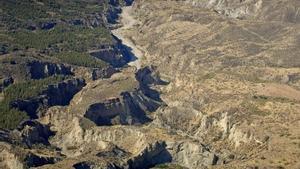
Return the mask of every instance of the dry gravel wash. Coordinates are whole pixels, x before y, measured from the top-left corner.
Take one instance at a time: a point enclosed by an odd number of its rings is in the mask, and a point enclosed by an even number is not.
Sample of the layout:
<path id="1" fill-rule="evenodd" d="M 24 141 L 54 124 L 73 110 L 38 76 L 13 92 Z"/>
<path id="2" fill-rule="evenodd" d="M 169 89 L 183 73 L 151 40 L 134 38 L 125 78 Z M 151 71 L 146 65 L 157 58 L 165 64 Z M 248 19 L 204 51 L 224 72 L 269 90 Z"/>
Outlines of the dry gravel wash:
<path id="1" fill-rule="evenodd" d="M 134 43 L 130 37 L 126 36 L 126 31 L 127 31 L 133 28 L 136 23 L 137 25 L 137 21 L 132 15 L 132 6 L 124 6 L 126 7 L 122 7 L 122 12 L 120 16 L 120 22 L 122 26 L 122 27 L 119 28 L 112 31 L 113 34 L 119 39 L 120 39 L 125 46 L 129 47 L 129 49 L 132 55 L 133 55 L 131 59 L 133 59 L 128 63 L 130 66 L 134 66 L 138 69 L 142 68 L 141 67 L 141 59 L 144 54 L 142 50 L 138 48 L 136 44 Z"/>

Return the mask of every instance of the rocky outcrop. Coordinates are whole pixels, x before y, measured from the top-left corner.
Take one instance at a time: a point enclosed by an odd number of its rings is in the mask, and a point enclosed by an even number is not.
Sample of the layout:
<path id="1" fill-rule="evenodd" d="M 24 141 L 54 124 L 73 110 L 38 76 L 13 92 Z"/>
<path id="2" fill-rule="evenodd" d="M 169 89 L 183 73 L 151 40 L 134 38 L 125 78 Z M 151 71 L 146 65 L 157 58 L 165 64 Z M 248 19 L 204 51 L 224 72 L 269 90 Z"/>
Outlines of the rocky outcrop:
<path id="1" fill-rule="evenodd" d="M 134 0 L 109 0 L 109 3 L 110 5 L 107 10 L 106 13 L 105 17 L 107 22 L 110 24 L 117 24 L 117 21 L 119 17 L 119 15 L 122 11 L 121 7 L 124 5 L 127 6 L 132 4 Z M 115 25 L 111 25 L 112 27 Z"/>
<path id="2" fill-rule="evenodd" d="M 111 99 L 101 103 L 97 103 L 90 106 L 86 112 L 84 116 L 94 122 L 98 125 L 105 125 L 122 124 L 124 125 L 143 124 L 152 120 L 146 116 L 147 112 L 151 112 L 156 110 L 161 104 L 161 103 L 154 100 L 144 95 L 142 91 L 136 91 L 134 92 L 127 92 L 121 93 L 120 98 Z"/>
<path id="3" fill-rule="evenodd" d="M 104 125 L 114 125 L 118 124 L 127 125 L 142 124 L 152 121 L 147 115 L 149 112 L 153 112 L 163 105 L 163 101 L 160 99 L 159 92 L 151 88 L 154 84 L 155 85 L 167 84 L 160 79 L 158 74 L 154 70 L 154 68 L 147 67 L 138 71 L 135 75 L 130 78 L 125 78 L 124 81 L 125 81 L 122 87 L 118 87 L 119 93 L 118 92 L 113 96 L 108 99 L 104 98 L 100 101 L 95 100 L 91 102 L 93 104 L 87 104 L 84 116 L 92 121 L 99 126 Z M 128 84 L 134 84 L 131 88 Z M 108 80 L 111 81 L 114 83 L 114 80 Z M 124 86 L 124 90 L 122 89 Z M 94 93 L 90 93 L 93 95 Z"/>
<path id="4" fill-rule="evenodd" d="M 82 25 L 90 27 L 108 26 L 107 25 L 113 28 L 115 23 L 116 25 L 120 12 L 121 14 L 121 7 L 124 5 L 131 5 L 133 1 L 134 0 L 108 0 L 108 3 L 108 4 L 104 10 L 106 11 L 102 14 L 98 13 L 91 14 L 85 17 L 86 18 L 81 18 L 73 19 L 69 21 L 69 24 L 76 25 Z M 103 1 L 99 3 L 107 3 L 107 1 L 105 0 L 101 0 Z"/>
<path id="5" fill-rule="evenodd" d="M 56 25 L 63 24 L 68 24 L 76 26 L 81 25 L 83 26 L 97 28 L 95 27 L 105 26 L 103 16 L 99 13 L 94 13 L 92 14 L 85 14 L 87 15 L 80 17 L 82 18 L 77 18 L 59 19 L 50 21 L 42 22 L 35 23 L 33 22 L 26 23 L 26 29 L 31 31 L 40 30 L 50 30 L 54 28 L 55 28 Z"/>
<path id="6" fill-rule="evenodd" d="M 0 55 L 3 55 L 8 53 L 8 50 L 9 46 L 8 45 L 4 43 L 0 43 Z"/>
<path id="7" fill-rule="evenodd" d="M 32 148 L 33 146 L 38 144 L 41 145 L 49 146 L 50 145 L 49 140 L 48 142 L 49 137 L 53 136 L 55 133 L 51 131 L 49 126 L 47 125 L 40 124 L 39 122 L 31 120 L 28 120 L 21 122 L 17 128 L 18 129 L 12 130 L 0 130 L 0 142 L 4 142 L 9 143 L 13 145 L 20 145 L 24 147 L 27 147 Z"/>
<path id="8" fill-rule="evenodd" d="M 108 151 L 101 152 L 96 154 L 96 156 L 101 157 L 110 157 L 114 158 L 115 157 L 119 158 L 123 158 L 131 154 L 122 149 L 117 146 L 115 146 L 113 147 Z"/>
<path id="9" fill-rule="evenodd" d="M 256 14 L 261 7 L 262 0 L 236 0 L 222 1 L 224 0 L 206 0 L 203 2 L 201 2 L 193 0 L 187 0 L 187 2 L 192 4 L 193 5 L 212 9 L 216 12 L 229 17 L 236 18 L 243 18 L 250 17 Z"/>
<path id="10" fill-rule="evenodd" d="M 220 14 L 227 16 L 231 18 L 246 19 L 253 19 L 253 18 L 257 19 L 277 21 L 296 23 L 300 23 L 300 16 L 298 12 L 300 3 L 296 0 L 286 0 L 283 2 L 273 2 L 265 0 L 226 0 L 228 1 L 220 0 L 206 0 L 202 1 L 194 0 L 186 0 L 186 2 L 193 4 L 193 5 L 211 9 Z"/>
<path id="11" fill-rule="evenodd" d="M 45 30 L 49 30 L 55 27 L 58 24 L 54 21 L 46 21 L 48 22 L 44 22 L 36 23 L 30 22 L 26 23 L 26 29 L 30 30 L 31 31 L 37 30 L 38 29 Z"/>
<path id="12" fill-rule="evenodd" d="M 4 130 L 0 129 L 0 142 L 10 142 L 11 141 L 10 138 L 9 131 L 8 130 Z"/>
<path id="13" fill-rule="evenodd" d="M 94 166 L 101 166 L 105 165 L 107 167 L 130 169 L 150 168 L 156 166 L 160 164 L 164 164 L 168 163 L 177 164 L 191 169 L 206 168 L 213 165 L 220 164 L 221 160 L 218 156 L 200 143 L 183 141 L 175 142 L 155 141 L 156 142 L 146 144 L 135 154 L 131 154 L 126 152 L 120 148 L 116 147 L 107 151 L 101 152 L 96 155 L 100 158 L 108 159 L 109 163 L 103 163 L 104 160 L 100 162 L 86 161 L 75 164 L 74 167 L 79 167 L 85 168 Z"/>
<path id="14" fill-rule="evenodd" d="M 53 151 L 43 151 L 43 149 L 30 149 L 26 148 L 26 146 L 18 144 L 11 145 L 6 143 L 0 142 L 0 168 L 7 169 L 24 169 L 42 166 L 48 164 L 53 164 L 63 159 L 62 155 Z"/>
<path id="15" fill-rule="evenodd" d="M 116 69 L 112 67 L 108 67 L 108 68 L 97 69 L 93 69 L 92 74 L 92 80 L 102 79 L 107 78 L 109 78 L 115 73 L 119 71 L 117 70 Z"/>
<path id="16" fill-rule="evenodd" d="M 18 100 L 11 103 L 11 106 L 17 108 L 22 111 L 24 111 L 32 118 L 36 118 L 42 115 L 37 113 L 44 109 L 46 109 L 45 108 L 57 105 L 67 105 L 76 93 L 82 89 L 85 84 L 85 83 L 84 79 L 70 79 L 53 85 L 49 85 L 47 89 L 41 93 L 38 97 L 32 98 L 25 100 Z"/>
<path id="17" fill-rule="evenodd" d="M 207 168 L 205 167 L 215 165 L 218 163 L 219 157 L 214 153 L 210 151 L 210 150 L 200 143 L 194 142 L 168 142 L 167 145 L 167 149 L 170 153 L 172 156 L 172 162 L 173 162 L 192 169 L 203 168 Z"/>
<path id="18" fill-rule="evenodd" d="M 75 164 L 72 166 L 76 169 L 89 169 L 93 168 L 93 165 L 95 164 L 88 162 L 80 162 Z"/>
<path id="19" fill-rule="evenodd" d="M 54 132 L 51 131 L 49 126 L 40 124 L 39 122 L 30 120 L 28 120 L 23 122 L 18 126 L 18 130 L 22 139 L 22 143 L 23 143 L 30 147 L 35 144 L 39 144 L 50 145 L 50 144 L 48 141 L 49 137 L 54 135 Z"/>
<path id="20" fill-rule="evenodd" d="M 25 165 L 28 167 L 37 167 L 42 166 L 48 164 L 53 164 L 61 160 L 61 159 L 56 157 L 40 156 L 32 153 L 28 153 L 30 154 L 27 154 L 24 160 L 25 161 Z"/>
<path id="21" fill-rule="evenodd" d="M 57 84 L 49 85 L 47 89 L 44 93 L 44 94 L 48 96 L 48 104 L 52 106 L 53 105 L 68 105 L 70 101 L 76 93 L 80 91 L 85 85 L 85 80 L 80 78 L 75 78 L 77 79 L 71 79 Z"/>
<path id="22" fill-rule="evenodd" d="M 4 89 L 10 85 L 14 83 L 14 79 L 11 77 L 7 77 L 3 79 L 2 79 L 0 83 L 0 92 L 3 92 Z"/>
<path id="23" fill-rule="evenodd" d="M 117 41 L 115 45 L 114 46 L 110 46 L 106 48 L 92 51 L 89 53 L 94 57 L 100 59 L 110 64 L 111 66 L 116 67 L 121 67 L 125 65 L 129 60 L 129 58 L 126 58 L 126 55 L 124 55 L 125 50 L 122 45 L 120 41 L 119 40 L 115 40 Z"/>
<path id="24" fill-rule="evenodd" d="M 168 151 L 167 152 L 166 146 L 167 146 L 165 142 L 156 142 L 153 144 L 149 144 L 145 149 L 140 152 L 140 154 L 132 158 L 128 161 L 128 168 L 132 169 L 149 168 L 153 167 L 158 164 L 167 163 L 172 161 L 172 157 Z"/>
<path id="25" fill-rule="evenodd" d="M 40 79 L 48 77 L 54 75 L 72 75 L 71 67 L 70 66 L 66 66 L 63 64 L 58 64 L 47 62 L 35 61 L 33 61 L 27 64 L 27 65 L 29 68 L 29 73 L 32 79 Z"/>
<path id="26" fill-rule="evenodd" d="M 92 169 L 96 167 L 97 167 L 94 163 L 86 161 L 82 162 L 80 162 L 73 165 L 74 168 L 77 169 Z"/>
<path id="27" fill-rule="evenodd" d="M 88 15 L 83 21 L 83 25 L 90 26 L 88 27 L 92 27 L 96 28 L 94 27 L 99 27 L 104 25 L 102 18 L 103 17 L 99 14 L 91 14 L 93 15 Z"/>
<path id="28" fill-rule="evenodd" d="M 191 136 L 199 140 L 206 140 L 206 142 L 213 142 L 227 139 L 236 147 L 237 147 L 244 143 L 249 143 L 254 140 L 254 131 L 246 130 L 243 126 L 247 124 L 242 124 L 237 119 L 241 118 L 232 112 L 218 112 L 213 115 L 206 115 L 193 109 L 183 108 L 167 107 L 169 108 L 160 109 L 155 115 L 155 119 L 152 124 L 171 130 L 186 134 Z M 177 125 L 180 123 L 181 125 Z"/>
<path id="29" fill-rule="evenodd" d="M 40 28 L 43 30 L 48 30 L 54 28 L 57 23 L 56 22 L 52 22 L 50 21 L 48 22 L 40 23 Z"/>
<path id="30" fill-rule="evenodd" d="M 114 24 L 116 24 L 120 13 L 121 13 L 121 7 L 124 5 L 131 5 L 133 1 L 134 0 L 101 0 L 100 3 L 104 4 L 108 2 L 108 5 L 104 8 L 105 12 L 101 14 L 99 13 L 90 14 L 84 18 L 79 18 L 70 20 L 69 23 L 73 25 L 84 25 L 89 27 L 93 27 L 106 26 L 114 27 Z"/>
<path id="31" fill-rule="evenodd" d="M 145 168 L 145 169 L 153 167 L 156 165 L 171 162 L 172 158 L 166 148 L 166 143 L 162 141 L 158 141 L 152 144 L 149 144 L 136 155 L 132 155 L 117 147 L 115 147 L 107 151 L 101 152 L 97 154 L 97 157 L 107 159 L 106 163 L 102 162 L 106 160 L 104 160 L 100 162 L 86 161 L 74 164 L 73 167 L 76 168 L 80 169 L 93 168 L 101 167 L 107 169 L 138 169 Z"/>
<path id="32" fill-rule="evenodd" d="M 132 4 L 134 0 L 109 0 L 109 4 L 110 4 L 114 6 L 124 6 L 122 5 L 128 6 Z"/>
<path id="33" fill-rule="evenodd" d="M 107 11 L 106 14 L 106 18 L 108 23 L 112 24 L 116 24 L 117 22 L 118 16 L 121 12 L 121 9 L 118 3 L 118 2 L 112 0 L 109 2 L 115 6 L 110 6 Z"/>
<path id="34" fill-rule="evenodd" d="M 154 66 L 147 66 L 143 68 L 138 70 L 136 74 L 136 78 L 140 83 L 140 84 L 144 86 L 155 85 L 167 85 L 168 83 L 168 82 L 161 80 L 161 79 L 158 72 Z"/>
<path id="35" fill-rule="evenodd" d="M 100 164 L 94 162 L 88 161 L 82 161 L 84 162 L 80 162 L 73 165 L 74 169 L 122 169 L 116 165 L 112 163 L 106 162 L 108 163 L 102 164 L 104 163 Z"/>

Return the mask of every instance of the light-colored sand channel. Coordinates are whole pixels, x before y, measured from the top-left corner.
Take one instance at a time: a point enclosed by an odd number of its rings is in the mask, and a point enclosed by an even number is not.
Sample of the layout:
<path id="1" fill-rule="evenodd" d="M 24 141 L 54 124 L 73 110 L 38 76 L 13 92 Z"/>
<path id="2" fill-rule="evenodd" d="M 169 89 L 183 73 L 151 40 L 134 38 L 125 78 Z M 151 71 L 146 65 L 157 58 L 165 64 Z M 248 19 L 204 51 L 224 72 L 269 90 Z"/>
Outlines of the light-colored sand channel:
<path id="1" fill-rule="evenodd" d="M 133 6 L 127 6 L 122 8 L 122 12 L 120 16 L 120 22 L 123 26 L 119 28 L 112 31 L 113 34 L 122 41 L 123 44 L 130 48 L 131 51 L 130 51 L 133 55 L 132 57 L 131 55 L 131 60 L 128 64 L 131 66 L 135 66 L 138 69 L 140 69 L 141 65 L 140 60 L 143 55 L 143 52 L 133 43 L 131 39 L 125 36 L 127 30 L 128 30 L 134 27 L 134 26 L 137 22 L 133 16 L 131 15 L 132 7 Z"/>

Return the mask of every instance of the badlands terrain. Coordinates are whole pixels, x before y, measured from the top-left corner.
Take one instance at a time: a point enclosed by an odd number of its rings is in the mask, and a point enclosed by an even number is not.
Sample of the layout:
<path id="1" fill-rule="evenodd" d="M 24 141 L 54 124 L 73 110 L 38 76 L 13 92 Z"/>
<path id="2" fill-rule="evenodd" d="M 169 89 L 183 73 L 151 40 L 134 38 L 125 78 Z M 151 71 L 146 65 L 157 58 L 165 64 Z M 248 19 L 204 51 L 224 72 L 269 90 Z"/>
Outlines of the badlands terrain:
<path id="1" fill-rule="evenodd" d="M 209 168 L 224 169 L 300 169 L 300 0 L 113 0 L 52 1 L 42 0 L 31 1 L 1 0 L 0 21 L 0 71 L 0 169 L 24 169 L 28 168 L 49 169 L 186 169 L 204 169 Z"/>

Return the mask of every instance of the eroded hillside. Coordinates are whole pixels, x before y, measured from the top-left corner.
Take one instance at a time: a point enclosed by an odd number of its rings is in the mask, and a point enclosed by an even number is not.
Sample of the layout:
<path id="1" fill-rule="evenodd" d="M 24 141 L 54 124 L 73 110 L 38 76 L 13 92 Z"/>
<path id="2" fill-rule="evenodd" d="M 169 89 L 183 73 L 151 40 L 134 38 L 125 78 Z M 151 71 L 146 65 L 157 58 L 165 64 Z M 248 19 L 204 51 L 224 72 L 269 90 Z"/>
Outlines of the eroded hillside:
<path id="1" fill-rule="evenodd" d="M 300 48 L 299 0 L 280 0 L 275 2 L 270 0 L 148 0 L 125 1 L 111 0 L 109 1 L 59 1 L 53 4 L 46 1 L 30 1 L 35 4 L 33 12 L 25 11 L 26 15 L 20 15 L 17 10 L 12 14 L 4 8 L 0 11 L 4 25 L 1 30 L 3 40 L 1 57 L 0 112 L 2 116 L 0 136 L 0 168 L 39 168 L 48 169 L 71 168 L 79 169 L 92 168 L 110 169 L 185 168 L 197 169 L 204 168 L 299 168 L 300 142 Z M 10 6 L 14 1 L 4 1 L 0 3 Z M 44 10 L 48 11 L 46 16 L 40 14 Z M 29 5 L 27 1 L 22 1 L 21 5 Z M 16 29 L 15 24 L 19 25 L 21 29 Z M 7 20 L 8 16 L 16 18 Z"/>
<path id="2" fill-rule="evenodd" d="M 297 168 L 297 160 L 299 153 L 299 84 L 299 70 L 300 59 L 298 15 L 296 11 L 300 8 L 298 1 L 286 1 L 282 2 L 264 1 L 190 1 L 181 2 L 168 1 L 137 1 L 134 6 L 134 14 L 139 21 L 135 28 L 127 32 L 129 37 L 144 50 L 145 55 L 142 60 L 144 65 L 155 65 L 163 78 L 168 80 L 170 84 L 161 88 L 162 98 L 168 106 L 156 112 L 155 125 L 183 133 L 195 139 L 200 140 L 209 145 L 218 152 L 230 151 L 235 157 L 233 161 L 222 167 L 234 167 L 241 168 L 249 165 L 257 166 Z M 244 8 L 249 12 L 246 17 L 242 17 L 244 13 L 235 15 L 215 10 L 232 11 L 242 11 L 237 7 Z M 286 11 L 286 6 L 296 9 Z M 256 6 L 256 10 L 251 10 L 252 6 Z"/>

